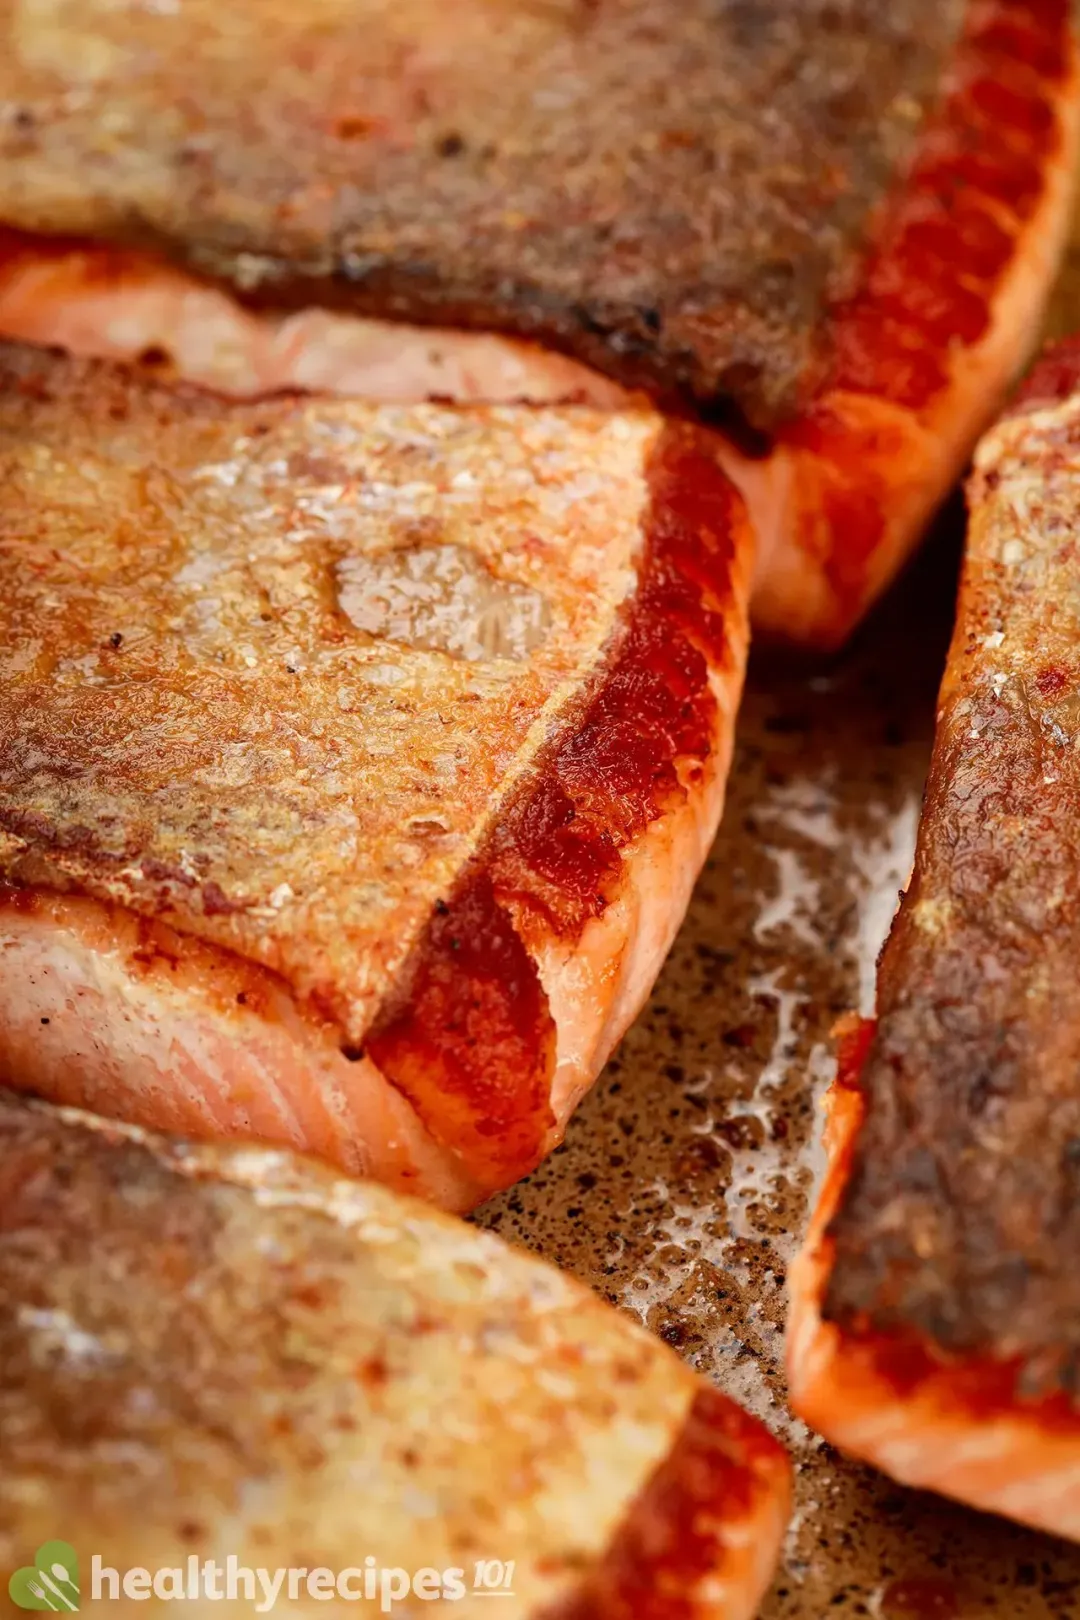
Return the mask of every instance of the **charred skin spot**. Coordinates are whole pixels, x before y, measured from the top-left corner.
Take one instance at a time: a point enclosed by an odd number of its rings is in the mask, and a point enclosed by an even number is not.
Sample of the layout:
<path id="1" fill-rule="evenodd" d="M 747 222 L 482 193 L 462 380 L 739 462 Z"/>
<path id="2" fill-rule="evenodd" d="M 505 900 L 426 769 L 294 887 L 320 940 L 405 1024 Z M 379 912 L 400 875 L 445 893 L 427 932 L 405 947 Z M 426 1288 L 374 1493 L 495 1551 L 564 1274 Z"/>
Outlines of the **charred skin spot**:
<path id="1" fill-rule="evenodd" d="M 590 699 L 517 802 L 455 896 L 433 917 L 414 963 L 405 1005 L 385 1018 L 367 1043 L 372 1057 L 438 1139 L 462 1157 L 472 1174 L 493 1190 L 525 1175 L 545 1153 L 554 1123 L 549 1100 L 556 1031 L 530 948 L 554 939 L 573 945 L 615 897 L 623 880 L 623 852 L 652 822 L 688 797 L 686 784 L 699 776 L 712 751 L 716 709 L 708 669 L 725 667 L 725 613 L 731 604 L 737 496 L 715 462 L 708 433 L 686 423 L 665 428 L 650 469 L 650 499 L 639 585 L 609 666 Z"/>

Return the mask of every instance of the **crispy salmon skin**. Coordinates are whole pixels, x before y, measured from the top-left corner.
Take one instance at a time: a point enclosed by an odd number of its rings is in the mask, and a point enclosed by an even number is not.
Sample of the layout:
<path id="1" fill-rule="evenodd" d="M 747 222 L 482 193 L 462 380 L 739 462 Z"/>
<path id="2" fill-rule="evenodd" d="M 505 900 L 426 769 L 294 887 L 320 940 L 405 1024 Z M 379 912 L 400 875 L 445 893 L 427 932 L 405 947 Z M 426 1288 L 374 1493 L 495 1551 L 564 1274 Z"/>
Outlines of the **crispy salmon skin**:
<path id="1" fill-rule="evenodd" d="M 201 273 L 230 281 L 269 301 L 342 302 L 367 315 L 530 335 L 624 381 L 713 404 L 727 396 L 764 426 L 803 402 L 821 364 L 821 312 L 856 263 L 867 216 L 910 149 L 962 25 L 964 1 L 809 1 L 625 0 L 614 7 L 459 0 L 450 10 L 419 0 L 326 0 L 315 10 L 291 0 L 246 0 L 225 10 L 208 0 L 146 11 L 87 0 L 4 0 L 0 7 L 0 103 L 10 109 L 0 137 L 0 217 L 21 228 L 162 247 Z"/>
<path id="2" fill-rule="evenodd" d="M 1080 768 L 1077 763 L 1080 621 L 1075 586 L 1075 539 L 1080 516 L 1080 352 L 1074 344 L 1038 368 L 1017 408 L 982 441 L 970 490 L 971 524 L 957 627 L 949 658 L 914 872 L 880 965 L 877 1024 L 850 1032 L 832 1105 L 830 1178 L 795 1283 L 789 1367 L 796 1407 L 826 1437 L 910 1483 L 928 1486 L 1049 1530 L 1080 1539 L 1080 1298 L 1074 1258 L 1080 1235 L 1080 1028 L 1072 1010 L 1080 935 Z"/>
<path id="3" fill-rule="evenodd" d="M 299 387 L 394 400 L 579 401 L 624 410 L 634 390 L 736 430 L 715 447 L 748 502 L 760 542 L 754 617 L 768 635 L 823 647 L 841 642 L 907 556 L 1030 352 L 1064 239 L 1076 154 L 1080 89 L 1069 0 L 845 0 L 845 4 L 639 0 L 604 6 L 459 3 L 444 15 L 419 0 L 301 7 L 289 1 L 137 9 L 71 0 L 0 0 L 0 224 L 0 332 L 103 357 L 165 359 L 181 376 L 235 396 Z"/>
<path id="4" fill-rule="evenodd" d="M 544 1155 L 646 995 L 679 923 L 719 818 L 745 650 L 751 543 L 743 509 L 700 431 L 641 412 L 390 405 L 298 398 L 235 405 L 34 350 L 0 353 L 0 575 L 4 622 L 0 714 L 0 1071 L 9 1083 L 150 1125 L 210 1135 L 244 1133 L 296 1146 L 458 1207 L 516 1179 Z"/>
<path id="5" fill-rule="evenodd" d="M 192 1556 L 251 1567 L 353 1570 L 347 1595 L 360 1596 L 367 1558 L 386 1570 L 456 1572 L 464 1590 L 446 1598 L 445 1613 L 484 1615 L 476 1564 L 499 1560 L 500 1612 L 514 1620 L 621 1620 L 632 1614 L 674 1620 L 750 1620 L 769 1581 L 790 1504 L 790 1469 L 782 1450 L 756 1421 L 694 1376 L 672 1353 L 553 1269 L 483 1233 L 373 1185 L 341 1181 L 284 1153 L 192 1147 L 0 1094 L 0 1563 L 3 1580 L 60 1527 L 82 1556 L 85 1605 L 91 1550 L 111 1569 L 187 1567 Z M 300 1590 L 288 1613 L 344 1612 Z M 396 1614 L 445 1609 L 397 1592 Z M 221 1605 L 205 1599 L 193 1612 L 213 1614 Z"/>

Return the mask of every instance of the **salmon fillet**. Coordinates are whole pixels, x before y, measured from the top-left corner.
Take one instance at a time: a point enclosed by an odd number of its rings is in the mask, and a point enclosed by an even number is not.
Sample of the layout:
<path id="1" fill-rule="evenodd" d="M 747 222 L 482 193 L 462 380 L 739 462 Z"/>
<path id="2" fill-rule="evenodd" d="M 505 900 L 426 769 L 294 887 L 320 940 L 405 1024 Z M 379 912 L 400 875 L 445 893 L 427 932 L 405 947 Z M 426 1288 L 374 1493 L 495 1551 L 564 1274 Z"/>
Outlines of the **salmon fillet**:
<path id="1" fill-rule="evenodd" d="M 865 220 L 897 164 L 907 161 L 963 24 L 964 0 L 786 4 L 786 0 L 621 0 L 618 5 L 461 0 L 450 9 L 425 0 L 246 0 L 224 12 L 210 0 L 188 0 L 181 8 L 117 8 L 106 0 L 2 0 L 0 101 L 11 108 L 0 147 L 0 212 L 13 226 L 161 248 L 190 267 L 269 302 L 342 303 L 362 315 L 531 337 L 627 384 L 714 408 L 731 399 L 756 426 L 769 427 L 803 403 L 820 370 L 821 322 L 832 288 L 850 277 Z"/>
<path id="2" fill-rule="evenodd" d="M 643 1002 L 680 922 L 719 818 L 745 659 L 751 544 L 744 511 L 701 430 L 645 411 L 385 405 L 299 397 L 230 405 L 193 389 L 167 388 L 110 366 L 9 346 L 0 356 L 0 1070 L 5 1083 L 142 1124 L 200 1135 L 247 1134 L 304 1150 L 458 1208 L 525 1174 L 559 1138 L 569 1115 Z"/>
<path id="3" fill-rule="evenodd" d="M 512 1620 L 750 1620 L 770 1580 L 790 1505 L 790 1464 L 767 1431 L 650 1337 L 557 1271 L 485 1234 L 372 1184 L 346 1182 L 281 1152 L 194 1147 L 0 1094 L 0 1570 L 5 1578 L 61 1530 L 80 1554 L 84 1606 L 89 1595 L 91 1550 L 107 1568 L 184 1569 L 192 1557 L 249 1567 L 353 1570 L 351 1596 L 360 1596 L 368 1556 L 389 1571 L 455 1573 L 462 1589 L 436 1608 L 469 1618 L 489 1610 L 474 1587 L 476 1564 L 499 1560 L 500 1612 Z M 393 1613 L 416 1616 L 431 1606 L 397 1590 Z M 289 1613 L 328 1612 L 302 1585 Z M 211 1615 L 222 1605 L 205 1599 L 185 1607 Z"/>
<path id="4" fill-rule="evenodd" d="M 1080 939 L 1080 769 L 1075 742 L 1080 700 L 1080 613 L 1075 586 L 1076 535 L 1080 524 L 1080 346 L 1074 344 L 1037 369 L 1016 411 L 983 439 L 970 489 L 971 527 L 956 631 L 948 662 L 914 872 L 880 964 L 877 1024 L 853 1025 L 844 1043 L 829 1125 L 830 1172 L 807 1245 L 794 1273 L 789 1346 L 791 1391 L 798 1413 L 837 1445 L 912 1483 L 1080 1540 L 1080 1295 L 1074 1262 L 1080 1237 L 1080 1027 L 1073 1010 Z"/>
<path id="5" fill-rule="evenodd" d="M 839 643 L 907 556 L 1029 352 L 1064 240 L 1077 144 L 1079 86 L 1069 0 L 848 0 L 844 3 L 626 0 L 617 5 L 467 3 L 441 10 L 421 0 L 325 0 L 316 14 L 292 1 L 134 9 L 93 0 L 0 0 L 0 220 L 14 228 L 0 261 L 0 331 L 105 357 L 165 353 L 183 376 L 241 395 L 298 386 L 390 399 L 581 400 L 618 410 L 635 389 L 732 430 L 719 452 L 748 500 L 760 541 L 755 616 L 763 632 L 823 647 Z"/>

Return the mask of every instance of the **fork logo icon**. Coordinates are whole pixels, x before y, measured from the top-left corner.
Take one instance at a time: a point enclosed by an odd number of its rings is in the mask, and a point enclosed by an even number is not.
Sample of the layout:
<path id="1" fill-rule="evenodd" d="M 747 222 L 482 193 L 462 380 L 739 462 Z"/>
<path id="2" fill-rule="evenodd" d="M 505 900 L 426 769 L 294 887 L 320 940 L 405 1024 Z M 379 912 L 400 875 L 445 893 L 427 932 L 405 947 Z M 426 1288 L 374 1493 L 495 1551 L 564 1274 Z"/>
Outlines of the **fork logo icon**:
<path id="1" fill-rule="evenodd" d="M 36 1550 L 33 1563 L 18 1570 L 11 1576 L 8 1586 L 9 1596 L 15 1605 L 24 1610 L 69 1613 L 80 1610 L 80 1596 L 78 1558 L 74 1548 L 66 1542 L 55 1540 L 45 1543 Z"/>

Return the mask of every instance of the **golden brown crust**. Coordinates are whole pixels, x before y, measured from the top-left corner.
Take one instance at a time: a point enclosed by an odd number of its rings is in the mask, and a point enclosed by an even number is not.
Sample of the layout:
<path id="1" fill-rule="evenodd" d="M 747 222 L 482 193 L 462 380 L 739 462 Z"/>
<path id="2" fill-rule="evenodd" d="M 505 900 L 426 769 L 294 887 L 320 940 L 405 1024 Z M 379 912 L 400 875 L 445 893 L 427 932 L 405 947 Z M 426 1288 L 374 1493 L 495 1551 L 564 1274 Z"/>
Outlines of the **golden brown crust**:
<path id="1" fill-rule="evenodd" d="M 232 406 L 113 370 L 10 347 L 0 390 L 0 466 L 9 490 L 0 519 L 0 569 L 8 616 L 0 726 L 0 876 L 27 892 L 67 889 L 169 926 L 271 971 L 359 1070 L 333 1085 L 352 1098 L 378 1070 L 474 1187 L 503 1187 L 538 1163 L 648 991 L 718 818 L 745 648 L 751 540 L 743 507 L 718 466 L 708 432 L 640 411 L 370 405 L 295 398 Z M 116 1018 L 128 996 L 91 995 L 109 1052 L 125 1046 Z M 54 1063 L 13 1062 L 10 1083 L 55 1093 Z M 140 1120 L 178 1123 L 150 1087 Z M 195 1059 L 196 1090 L 226 1087 Z M 178 1048 L 171 1086 L 185 1086 Z"/>
<path id="2" fill-rule="evenodd" d="M 244 1565 L 352 1568 L 372 1553 L 384 1567 L 466 1569 L 462 1615 L 474 1612 L 473 1569 L 478 1558 L 515 1562 L 515 1599 L 505 1610 L 523 1620 L 574 1593 L 586 1568 L 601 1566 L 629 1513 L 650 1533 L 667 1534 L 665 1478 L 696 1469 L 695 1484 L 736 1533 L 755 1524 L 773 1557 L 787 1499 L 788 1470 L 779 1448 L 758 1425 L 702 1386 L 668 1351 L 553 1270 L 483 1234 L 368 1184 L 341 1181 L 285 1154 L 189 1147 L 0 1096 L 0 1568 L 14 1567 L 62 1523 L 65 1535 L 112 1566 L 163 1567 L 226 1548 Z M 709 1573 L 726 1574 L 724 1547 L 715 1541 Z M 746 1600 L 708 1614 L 749 1614 Z"/>
<path id="3" fill-rule="evenodd" d="M 538 338 L 626 381 L 715 408 L 728 402 L 766 428 L 797 409 L 822 373 L 826 309 L 853 290 L 870 217 L 909 157 L 924 114 L 938 97 L 965 9 L 963 0 L 850 0 L 846 3 L 634 0 L 620 6 L 432 6 L 425 0 L 332 0 L 314 17 L 294 0 L 220 8 L 207 0 L 142 12 L 71 0 L 4 0 L 0 7 L 0 219 L 29 230 L 94 236 L 159 247 L 261 299 L 346 302 L 361 313 L 500 330 Z"/>
<path id="4" fill-rule="evenodd" d="M 1013 1363 L 1019 1395 L 1076 1394 L 1080 1346 L 1080 1294 L 1074 1261 L 1080 1228 L 1080 1024 L 1072 1013 L 1080 930 L 1080 769 L 1075 736 L 1080 687 L 1080 620 L 1075 589 L 1075 533 L 1080 510 L 1080 401 L 1047 405 L 1045 371 L 1020 416 L 1006 421 L 983 441 L 971 490 L 972 523 L 956 633 L 950 655 L 914 872 L 880 965 L 878 1026 L 863 1072 L 867 1113 L 854 1153 L 850 1185 L 831 1230 L 837 1250 L 823 1315 L 851 1330 L 914 1334 L 940 1351 Z"/>
<path id="5" fill-rule="evenodd" d="M 647 463 L 660 424 L 653 417 L 288 401 L 229 407 L 194 393 L 137 384 L 121 372 L 8 348 L 0 358 L 0 455 L 6 493 L 0 518 L 4 668 L 0 723 L 2 866 L 17 881 L 78 889 L 159 917 L 275 970 L 359 1042 L 436 905 L 444 900 L 563 709 L 602 668 L 623 600 L 633 590 L 648 498 Z M 481 638 L 495 625 L 537 629 L 535 643 L 515 656 L 465 656 L 432 643 L 472 620 Z M 427 633 L 397 624 L 428 592 Z M 409 564 L 430 574 L 427 584 L 396 577 Z"/>

